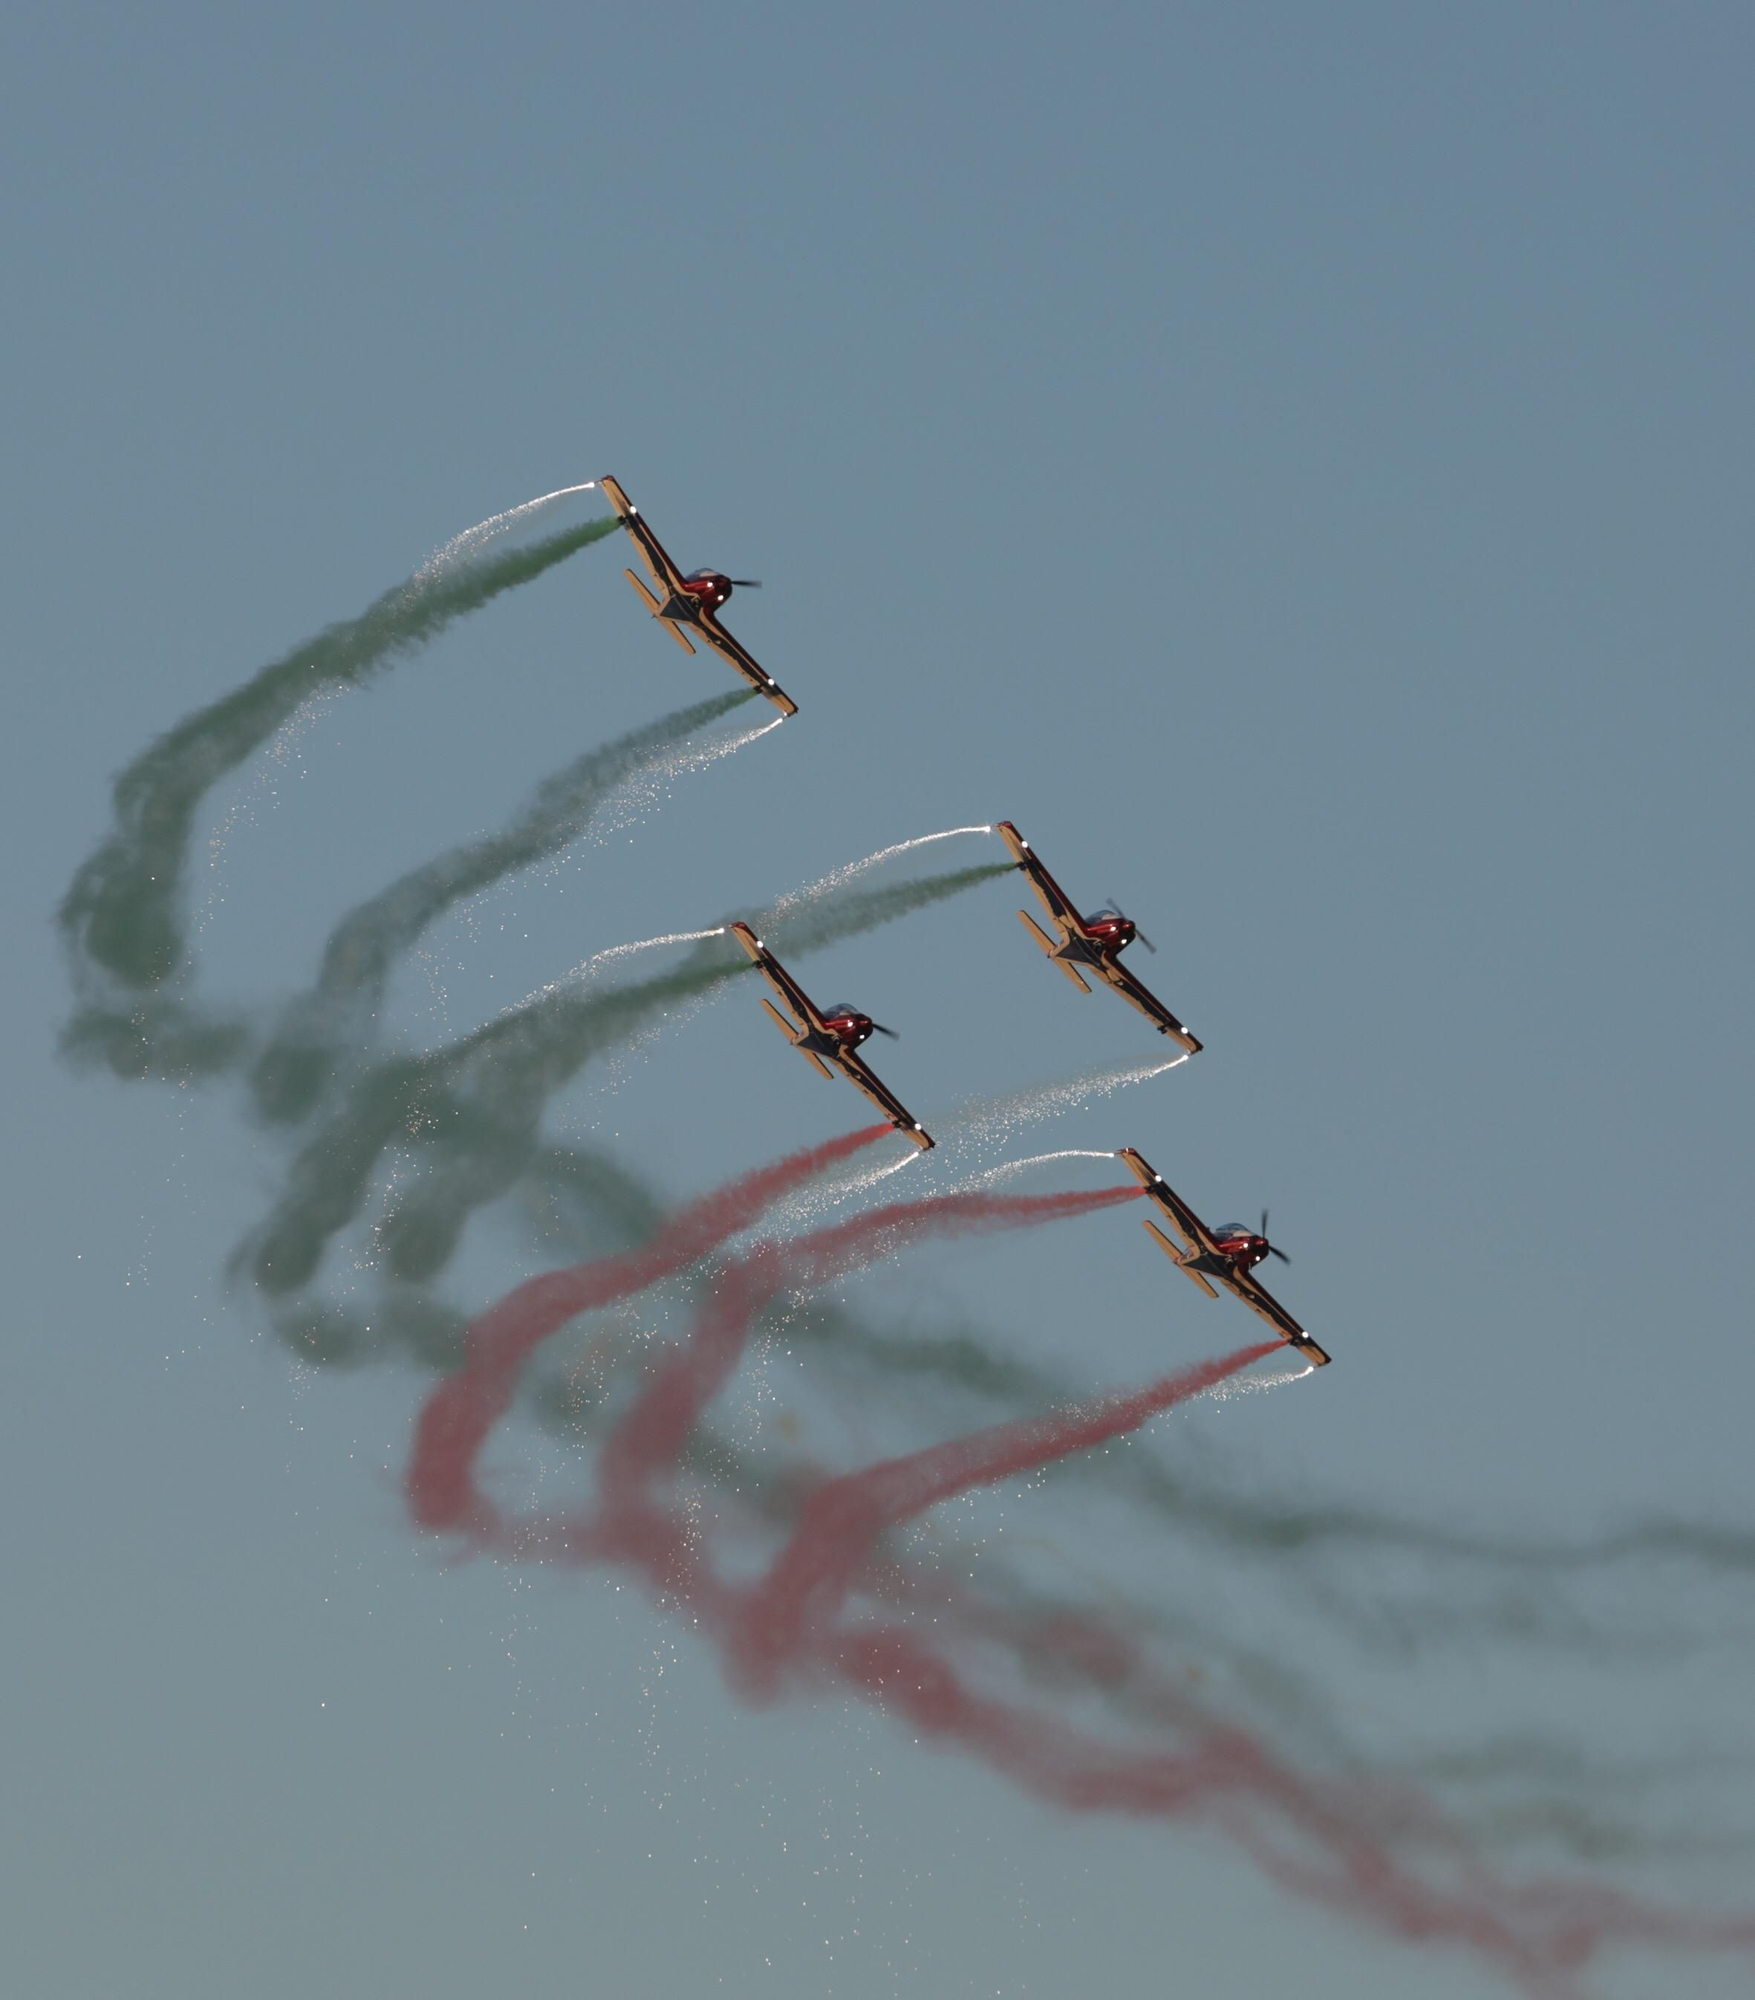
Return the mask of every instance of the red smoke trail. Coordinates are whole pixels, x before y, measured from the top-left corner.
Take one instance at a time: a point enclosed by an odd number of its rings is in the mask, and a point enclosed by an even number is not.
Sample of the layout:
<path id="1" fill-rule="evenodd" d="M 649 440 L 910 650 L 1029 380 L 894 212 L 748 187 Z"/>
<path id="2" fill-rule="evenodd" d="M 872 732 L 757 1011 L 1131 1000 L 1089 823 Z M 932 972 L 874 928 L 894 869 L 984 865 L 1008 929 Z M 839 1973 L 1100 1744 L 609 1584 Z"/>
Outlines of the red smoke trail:
<path id="1" fill-rule="evenodd" d="M 699 1258 L 751 1224 L 778 1196 L 890 1132 L 890 1125 L 868 1127 L 756 1171 L 702 1198 L 673 1217 L 650 1242 L 635 1250 L 545 1274 L 518 1287 L 468 1326 L 464 1367 L 438 1385 L 419 1415 L 406 1489 L 413 1517 L 421 1526 L 492 1533 L 496 1523 L 493 1507 L 475 1488 L 472 1469 L 479 1450 L 510 1403 L 522 1365 L 540 1344 L 576 1315 L 637 1293 Z"/>
<path id="2" fill-rule="evenodd" d="M 1113 1206 L 1139 1196 L 1136 1186 L 1031 1197 L 949 1194 L 884 1207 L 785 1244 L 765 1243 L 721 1272 L 713 1296 L 701 1310 L 689 1340 L 657 1365 L 640 1397 L 607 1439 L 599 1461 L 598 1493 L 611 1519 L 637 1514 L 644 1506 L 646 1486 L 656 1474 L 673 1466 L 700 1417 L 740 1361 L 752 1319 L 783 1291 L 816 1289 L 926 1235 L 959 1236 L 1023 1227 Z"/>
<path id="3" fill-rule="evenodd" d="M 900 1564 L 873 1558 L 875 1538 L 943 1499 L 1120 1434 L 1275 1349 L 1274 1342 L 1172 1376 L 1145 1390 L 979 1433 L 827 1483 L 806 1504 L 794 1533 L 761 1582 L 744 1587 L 720 1575 L 701 1524 L 654 1501 L 653 1480 L 676 1464 L 695 1424 L 740 1361 L 753 1317 L 781 1291 L 828 1282 L 919 1236 L 1019 1226 L 1133 1197 L 1123 1190 L 1030 1199 L 954 1196 L 892 1207 L 784 1245 L 767 1242 L 726 1268 L 686 1342 L 665 1357 L 602 1450 L 598 1514 L 557 1524 L 537 1519 L 497 1538 L 508 1551 L 623 1562 L 645 1573 L 659 1596 L 686 1604 L 700 1629 L 718 1635 L 733 1680 L 775 1685 L 786 1667 L 836 1678 L 920 1730 L 975 1755 L 1037 1797 L 1066 1809 L 1157 1819 L 1202 1817 L 1231 1836 L 1281 1885 L 1405 1940 L 1463 1945 L 1496 1964 L 1539 2000 L 1582 2000 L 1577 1974 L 1610 1943 L 1755 1953 L 1755 1922 L 1666 1908 L 1591 1882 L 1551 1878 L 1515 1882 L 1489 1872 L 1435 1806 L 1405 1787 L 1305 1774 L 1156 1672 L 1135 1643 L 1081 1614 L 1036 1625 L 993 1610 L 956 1585 L 939 1626 L 1011 1641 L 1111 1692 L 1133 1695 L 1151 1720 L 1186 1739 L 1178 1750 L 1101 1736 L 1040 1708 L 982 1693 L 911 1626 L 845 1618 L 845 1599 L 856 1585 L 879 1599 L 937 1598 L 941 1586 L 913 1592 Z M 466 1497 L 482 1431 L 450 1474 Z"/>
<path id="4" fill-rule="evenodd" d="M 1277 1350 L 1284 1344 L 1273 1339 L 1243 1348 L 1227 1357 L 1195 1365 L 1136 1392 L 1109 1396 L 1081 1407 L 1000 1425 L 829 1482 L 810 1496 L 789 1542 L 761 1584 L 751 1593 L 733 1645 L 751 1691 L 772 1692 L 780 1666 L 802 1646 L 807 1619 L 822 1625 L 838 1615 L 843 1599 L 879 1536 L 946 1499 L 1034 1469 L 1127 1433 Z"/>

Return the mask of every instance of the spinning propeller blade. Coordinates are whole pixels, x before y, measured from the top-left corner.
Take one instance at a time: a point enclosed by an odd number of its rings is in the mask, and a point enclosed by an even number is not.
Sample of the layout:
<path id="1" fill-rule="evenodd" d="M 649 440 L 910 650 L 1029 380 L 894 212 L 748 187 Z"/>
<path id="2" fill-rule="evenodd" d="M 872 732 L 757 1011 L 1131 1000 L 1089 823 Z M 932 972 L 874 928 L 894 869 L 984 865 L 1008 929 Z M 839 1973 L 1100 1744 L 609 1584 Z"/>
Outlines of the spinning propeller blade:
<path id="1" fill-rule="evenodd" d="M 873 1021 L 872 1026 L 874 1032 L 885 1036 L 891 1039 L 900 1039 L 899 1033 Z"/>
<path id="2" fill-rule="evenodd" d="M 1291 1261 L 1288 1255 L 1269 1242 L 1267 1246 L 1269 1254 L 1289 1264 Z M 1269 1211 L 1264 1207 L 1262 1213 L 1260 1234 L 1265 1243 L 1267 1238 Z"/>
<path id="3" fill-rule="evenodd" d="M 737 588 L 757 588 L 762 587 L 760 580 L 727 578 L 727 581 Z"/>
<path id="4" fill-rule="evenodd" d="M 1146 948 L 1148 952 L 1156 955 L 1157 948 L 1136 924 L 1134 934 L 1135 940 Z M 1109 900 L 1109 906 L 1117 916 L 1125 919 L 1126 914 L 1118 900 L 1112 897 Z"/>

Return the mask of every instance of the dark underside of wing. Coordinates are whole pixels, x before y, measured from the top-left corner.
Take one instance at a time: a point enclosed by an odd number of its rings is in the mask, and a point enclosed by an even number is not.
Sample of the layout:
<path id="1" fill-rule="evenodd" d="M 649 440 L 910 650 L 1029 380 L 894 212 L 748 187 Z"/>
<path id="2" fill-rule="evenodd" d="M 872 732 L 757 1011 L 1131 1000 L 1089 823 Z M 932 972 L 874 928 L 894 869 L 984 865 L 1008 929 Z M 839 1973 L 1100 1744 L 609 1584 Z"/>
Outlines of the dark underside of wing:
<path id="1" fill-rule="evenodd" d="M 1083 937 L 1084 929 L 1082 919 L 1051 874 L 1033 854 L 1024 862 L 1024 871 L 1045 908 L 1056 923 L 1070 926 L 1071 934 Z"/>
<path id="2" fill-rule="evenodd" d="M 836 1058 L 845 1075 L 895 1123 L 911 1130 L 915 1122 L 907 1110 L 856 1054 L 848 1050 Z"/>
<path id="3" fill-rule="evenodd" d="M 811 1030 L 821 1028 L 821 1019 L 805 993 L 772 956 L 764 951 L 759 968 L 799 1020 L 801 1026 Z"/>
<path id="4" fill-rule="evenodd" d="M 1183 1240 L 1190 1255 L 1211 1256 L 1215 1254 L 1212 1239 L 1199 1219 L 1166 1184 L 1161 1181 L 1147 1191 L 1154 1202 L 1166 1216 Z"/>
<path id="5" fill-rule="evenodd" d="M 1301 1324 L 1249 1274 L 1232 1270 L 1220 1279 L 1240 1299 L 1284 1337 L 1294 1341 L 1301 1341 L 1307 1337 Z"/>
<path id="6" fill-rule="evenodd" d="M 694 622 L 698 633 L 715 651 L 745 677 L 754 687 L 788 715 L 797 713 L 797 705 L 741 644 L 708 612 L 703 612 Z"/>
<path id="7" fill-rule="evenodd" d="M 1191 1054 L 1198 1052 L 1203 1046 L 1165 1004 L 1111 957 L 1102 954 L 1097 963 L 1097 969 L 1107 984 Z"/>
<path id="8" fill-rule="evenodd" d="M 668 595 L 679 593 L 682 579 L 680 572 L 638 513 L 622 516 L 622 524 L 634 541 L 647 565 Z"/>

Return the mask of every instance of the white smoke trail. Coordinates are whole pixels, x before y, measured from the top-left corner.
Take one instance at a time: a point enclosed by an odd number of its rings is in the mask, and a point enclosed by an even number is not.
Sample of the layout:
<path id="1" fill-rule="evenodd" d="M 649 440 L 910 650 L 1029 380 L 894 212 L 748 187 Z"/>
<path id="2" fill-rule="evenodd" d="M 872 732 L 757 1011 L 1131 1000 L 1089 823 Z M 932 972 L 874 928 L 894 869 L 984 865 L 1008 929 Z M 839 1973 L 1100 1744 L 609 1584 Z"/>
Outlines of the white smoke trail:
<path id="1" fill-rule="evenodd" d="M 1280 1370 L 1264 1374 L 1246 1372 L 1228 1378 L 1201 1392 L 1193 1401 L 1208 1400 L 1221 1403 L 1238 1396 L 1270 1390 L 1301 1379 L 1315 1372 L 1314 1363 L 1300 1367 Z"/>
<path id="2" fill-rule="evenodd" d="M 765 1238 L 792 1233 L 925 1156 L 908 1140 L 900 1157 L 873 1165 L 862 1163 L 859 1167 L 830 1175 L 815 1183 L 808 1183 L 772 1208 L 759 1233 Z"/>
<path id="3" fill-rule="evenodd" d="M 587 481 L 534 498 L 495 515 L 465 530 L 431 554 L 414 574 L 413 582 L 426 581 L 459 563 L 473 559 L 486 544 L 518 526 L 531 524 L 542 512 L 564 499 L 593 488 L 596 481 Z"/>
<path id="4" fill-rule="evenodd" d="M 625 780 L 600 807 L 592 828 L 592 837 L 598 842 L 637 823 L 654 810 L 670 784 L 686 773 L 696 772 L 738 751 L 781 726 L 787 717 L 780 716 L 699 746 L 681 745 Z"/>
<path id="5" fill-rule="evenodd" d="M 1007 1162 L 969 1177 L 957 1185 L 962 1188 L 971 1190 L 997 1184 L 1029 1168 L 1067 1158 L 1113 1159 L 1118 1156 L 1111 1150 L 1081 1149 L 1062 1149 Z"/>
<path id="6" fill-rule="evenodd" d="M 994 1098 L 967 1101 L 942 1122 L 934 1119 L 932 1128 L 941 1145 L 956 1153 L 977 1152 L 996 1143 L 1008 1141 L 1019 1129 L 1173 1070 L 1190 1059 L 1186 1053 L 1168 1061 L 1140 1061 L 1081 1072 L 1059 1082 L 1029 1087 Z"/>
<path id="7" fill-rule="evenodd" d="M 769 921 L 775 923 L 813 905 L 854 878 L 900 855 L 926 845 L 959 836 L 992 833 L 992 825 L 975 825 L 946 830 L 898 843 L 835 870 L 813 882 L 783 896 L 772 905 L 768 914 Z"/>
<path id="8" fill-rule="evenodd" d="M 559 978 L 538 989 L 524 1000 L 501 1010 L 502 1014 L 521 1012 L 547 1000 L 565 990 L 571 990 L 589 983 L 597 977 L 600 969 L 611 962 L 660 945 L 695 942 L 724 934 L 724 925 L 695 931 L 665 934 L 608 948 L 592 956 Z"/>

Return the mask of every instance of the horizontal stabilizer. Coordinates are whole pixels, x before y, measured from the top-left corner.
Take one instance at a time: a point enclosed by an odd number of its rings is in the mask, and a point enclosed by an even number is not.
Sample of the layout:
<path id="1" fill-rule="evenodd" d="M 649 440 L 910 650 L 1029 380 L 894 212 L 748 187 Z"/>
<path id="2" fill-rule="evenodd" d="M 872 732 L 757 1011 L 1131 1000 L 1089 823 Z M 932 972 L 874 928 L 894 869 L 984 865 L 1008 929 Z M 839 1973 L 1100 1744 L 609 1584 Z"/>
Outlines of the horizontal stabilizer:
<path id="1" fill-rule="evenodd" d="M 796 1046 L 799 1040 L 799 1031 L 795 1023 L 791 1022 L 770 1002 L 764 998 L 760 1003 L 790 1043 Z"/>
<path id="2" fill-rule="evenodd" d="M 1058 955 L 1058 947 L 1027 913 L 1019 910 L 1019 917 L 1040 948 L 1075 985 L 1083 992 L 1089 993 L 1091 989 L 1085 980 L 1073 966 Z"/>
<path id="3" fill-rule="evenodd" d="M 1216 1298 L 1220 1295 L 1203 1274 L 1186 1261 L 1188 1254 L 1179 1248 L 1156 1223 L 1148 1219 L 1144 1225 L 1179 1269 L 1211 1297 Z"/>
<path id="4" fill-rule="evenodd" d="M 656 598 L 631 568 L 623 572 L 652 614 L 688 654 L 693 655 L 695 648 L 675 623 L 663 617 L 662 608 Z"/>

